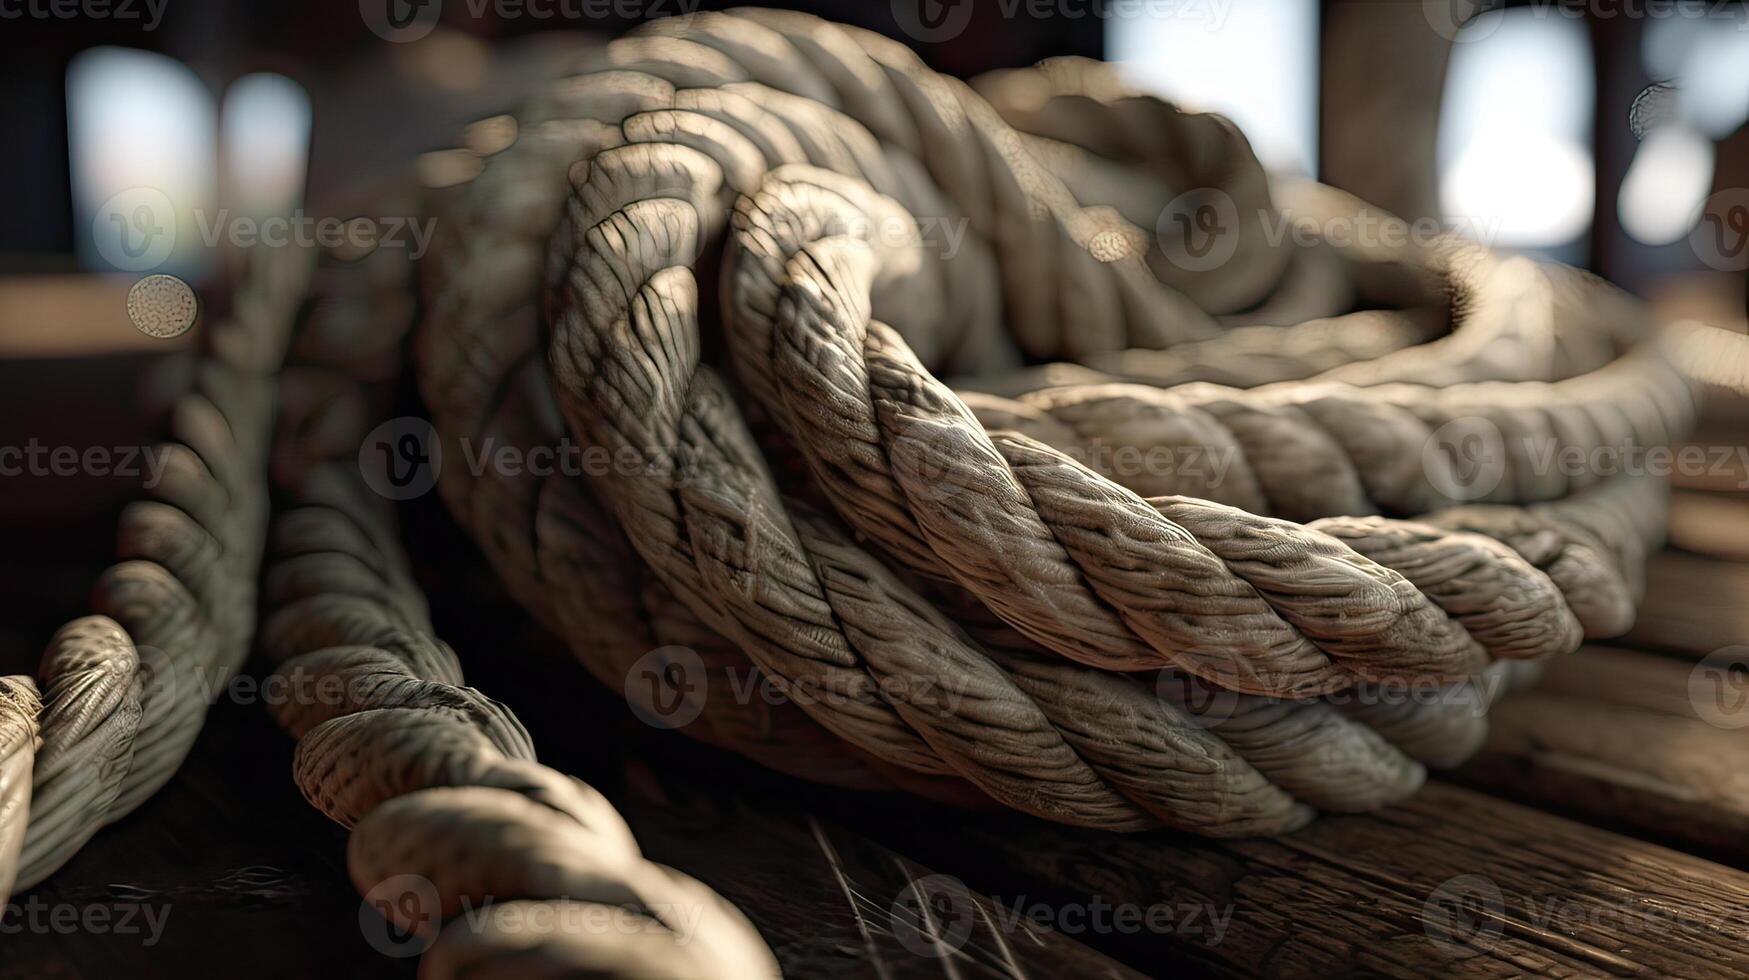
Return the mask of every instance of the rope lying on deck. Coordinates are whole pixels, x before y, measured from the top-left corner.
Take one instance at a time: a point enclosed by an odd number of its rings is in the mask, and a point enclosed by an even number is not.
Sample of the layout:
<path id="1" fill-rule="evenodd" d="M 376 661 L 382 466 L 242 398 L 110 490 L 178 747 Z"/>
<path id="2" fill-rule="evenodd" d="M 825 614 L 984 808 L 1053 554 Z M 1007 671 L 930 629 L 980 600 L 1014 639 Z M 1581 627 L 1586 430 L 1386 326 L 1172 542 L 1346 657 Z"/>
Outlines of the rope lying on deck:
<path id="1" fill-rule="evenodd" d="M 776 976 L 776 961 L 741 913 L 700 882 L 644 859 L 623 819 L 601 795 L 584 783 L 537 763 L 528 734 L 508 708 L 466 685 L 455 652 L 434 634 L 425 603 L 397 540 L 392 512 L 363 482 L 356 457 L 382 393 L 362 382 L 358 340 L 389 347 L 403 335 L 369 268 L 324 268 L 303 334 L 312 341 L 296 352 L 312 356 L 288 367 L 275 471 L 278 495 L 264 580 L 261 650 L 286 690 L 305 693 L 271 702 L 277 721 L 298 740 L 293 775 L 310 803 L 352 831 L 347 862 L 355 884 L 422 942 L 421 976 Z M 393 270 L 397 257 L 380 253 L 364 261 Z"/>
<path id="2" fill-rule="evenodd" d="M 887 39 L 799 14 L 741 11 L 660 21 L 614 44 L 519 112 L 514 138 L 485 140 L 433 206 L 439 225 L 416 356 L 421 388 L 451 461 L 497 446 L 604 449 L 616 461 L 589 480 L 446 465 L 438 487 L 517 597 L 616 689 L 643 653 L 679 641 L 703 652 L 695 735 L 787 771 L 846 785 L 891 784 L 952 799 L 981 794 L 1048 819 L 1120 830 L 1168 824 L 1217 835 L 1282 832 L 1319 810 L 1369 810 L 1415 790 L 1425 764 L 1451 764 L 1479 743 L 1481 704 L 1454 694 L 1387 710 L 1375 698 L 1337 697 L 1359 685 L 1446 683 L 1499 675 L 1630 623 L 1643 548 L 1660 533 L 1662 491 L 1653 480 L 1575 478 L 1532 452 L 1661 445 L 1690 424 L 1692 393 L 1661 353 L 1644 310 L 1596 279 L 1462 244 L 1274 243 L 1269 215 L 1314 230 L 1379 220 L 1364 205 L 1318 186 L 1271 186 L 1231 124 L 1124 92 L 1104 66 L 1071 60 L 980 81 L 988 100 Z M 1187 274 L 1138 227 L 1182 192 L 1213 186 L 1240 214 L 1232 262 Z M 1224 473 L 1127 473 L 1104 463 L 1112 449 L 1220 452 Z M 1492 434 L 1499 479 L 1468 502 L 1453 446 Z M 792 694 L 779 704 L 747 704 L 727 679 L 754 675 Z M 927 248 L 923 225 L 963 221 L 970 229 L 960 249 Z M 710 364 L 720 327 L 734 381 Z M 1023 357 L 1086 362 L 1013 373 Z M 1224 705 L 1197 718 L 1174 691 Z M 1346 313 L 1356 299 L 1401 309 Z"/>
<path id="3" fill-rule="evenodd" d="M 50 642 L 36 676 L 0 677 L 0 900 L 51 875 L 102 827 L 130 813 L 169 780 L 189 751 L 215 693 L 229 683 L 249 651 L 254 631 L 255 585 L 267 513 L 265 471 L 277 375 L 290 324 L 304 293 L 308 256 L 304 249 L 257 249 L 227 319 L 208 328 L 191 390 L 176 401 L 170 415 L 170 441 L 155 448 L 167 458 L 163 477 L 120 515 L 117 558 L 92 589 L 93 614 L 63 625 Z"/>

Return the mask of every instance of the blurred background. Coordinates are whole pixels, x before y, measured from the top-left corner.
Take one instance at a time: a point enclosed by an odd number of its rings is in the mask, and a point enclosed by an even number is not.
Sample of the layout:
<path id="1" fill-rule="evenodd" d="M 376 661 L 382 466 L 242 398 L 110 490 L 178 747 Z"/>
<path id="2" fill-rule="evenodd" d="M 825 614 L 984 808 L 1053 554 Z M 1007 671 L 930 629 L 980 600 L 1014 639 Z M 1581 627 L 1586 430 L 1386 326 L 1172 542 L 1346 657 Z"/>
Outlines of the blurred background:
<path id="1" fill-rule="evenodd" d="M 1067 53 L 1123 61 L 1137 85 L 1235 118 L 1271 169 L 1314 176 L 1396 211 L 1488 242 L 1585 266 L 1656 302 L 1669 316 L 1695 316 L 1742 330 L 1749 247 L 1749 8 L 1720 0 L 1540 0 L 1492 8 L 1455 0 L 826 0 L 776 3 L 870 29 L 911 44 L 934 68 L 963 76 Z M 346 200 L 405 173 L 416 158 L 454 145 L 463 124 L 508 110 L 558 63 L 649 18 L 735 5 L 711 0 L 322 0 L 248 5 L 218 0 L 0 0 L 0 99 L 9 221 L 0 223 L 0 446 L 152 442 L 191 335 L 165 341 L 137 331 L 126 316 L 127 289 L 145 273 L 174 273 L 218 304 L 238 226 L 294 211 L 344 218 Z M 77 479 L 5 478 L 0 509 L 25 551 L 0 636 L 0 660 L 29 662 L 52 625 L 82 610 L 90 573 L 109 555 L 114 513 L 139 479 L 84 475 Z"/>

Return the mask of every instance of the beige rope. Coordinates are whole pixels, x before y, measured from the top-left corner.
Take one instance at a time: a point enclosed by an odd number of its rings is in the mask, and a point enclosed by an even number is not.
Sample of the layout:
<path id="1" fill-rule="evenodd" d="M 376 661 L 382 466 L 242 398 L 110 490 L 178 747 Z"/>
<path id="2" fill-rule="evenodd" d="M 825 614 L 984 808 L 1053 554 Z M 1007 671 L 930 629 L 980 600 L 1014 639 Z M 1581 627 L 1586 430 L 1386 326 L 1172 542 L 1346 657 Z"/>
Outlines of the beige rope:
<path id="1" fill-rule="evenodd" d="M 269 682 L 290 695 L 268 701 L 280 725 L 298 739 L 293 775 L 308 801 L 352 832 L 347 863 L 356 886 L 417 943 L 423 977 L 578 975 L 703 977 L 777 975 L 777 964 L 740 912 L 698 881 L 643 859 L 624 820 L 595 789 L 538 763 L 528 735 L 509 709 L 465 685 L 456 653 L 433 633 L 425 601 L 397 541 L 392 513 L 362 480 L 357 457 L 371 418 L 385 414 L 388 379 L 410 322 L 405 255 L 382 248 L 361 259 L 322 262 L 284 377 L 274 473 L 278 498 L 263 581 L 262 653 L 275 672 Z M 378 213 L 405 213 L 413 202 L 391 191 Z"/>
<path id="2" fill-rule="evenodd" d="M 1225 332 L 1173 287 L 1131 216 L 1170 191 L 1171 157 L 1213 144 L 1236 200 L 1268 199 L 1254 158 L 1234 150 L 1223 124 L 1110 90 L 1103 69 L 1067 62 L 1009 80 L 1045 88 L 1022 107 L 1080 101 L 1023 137 L 963 84 L 933 74 L 892 42 L 800 15 L 744 11 L 655 23 L 528 105 L 515 142 L 438 200 L 440 236 L 417 355 L 422 387 L 448 452 L 490 435 L 526 448 L 573 439 L 653 463 L 591 481 L 599 504 L 570 481 L 446 468 L 439 488 L 518 596 L 616 687 L 648 638 L 601 635 L 603 622 L 640 608 L 658 636 L 679 602 L 783 688 L 829 694 L 788 705 L 892 770 L 965 779 L 1005 804 L 1065 821 L 1126 829 L 1162 822 L 1216 834 L 1279 831 L 1322 809 L 1377 807 L 1419 785 L 1419 758 L 1450 759 L 1410 731 L 1451 730 L 1462 708 L 1417 705 L 1398 720 L 1303 699 L 1363 682 L 1470 677 L 1494 660 L 1560 652 L 1631 617 L 1632 570 L 1566 509 L 1472 508 L 1461 527 L 1391 520 L 1451 504 L 1428 441 L 1445 424 L 1483 418 L 1507 434 L 1550 432 L 1559 445 L 1657 444 L 1688 422 L 1689 390 L 1652 349 L 1617 360 L 1649 335 L 1643 314 L 1602 284 L 1469 248 L 1326 248 L 1362 296 L 1448 297 L 1457 330 L 1430 345 L 1424 313 L 1351 315 L 1379 327 L 1349 352 L 1294 359 L 1227 358 L 1335 332 L 1341 293 L 1298 253 L 1262 263 L 1301 281 L 1285 306 L 1326 322 Z M 1317 384 L 1256 388 L 1052 388 L 1013 401 L 951 392 L 930 373 L 1001 374 L 1027 354 L 1139 360 L 1125 345 L 1171 346 L 1176 384 L 1225 369 L 1224 382 L 1246 386 L 1328 372 Z M 1124 487 L 1075 462 L 1099 444 L 1233 450 L 1238 475 L 1216 484 Z M 1123 672 L 1165 666 L 1210 679 L 1250 709 L 1248 726 L 1200 723 Z M 768 761 L 819 738 L 802 722 L 750 736 L 727 723 L 739 710 L 711 683 L 695 733 Z M 761 438 L 703 357 L 702 315 L 723 322 L 736 375 L 783 440 Z M 1217 314 L 1260 298 L 1258 259 L 1195 278 Z M 1492 499 L 1502 504 L 1566 498 L 1528 460 L 1509 458 Z M 1063 119 L 1109 134 L 1126 119 L 1164 146 L 1078 152 Z M 912 216 L 968 219 L 973 232 L 951 257 L 917 248 Z M 1322 189 L 1287 188 L 1287 213 L 1314 228 L 1359 205 Z M 695 282 L 724 247 L 722 309 L 699 308 Z M 898 577 L 801 496 L 813 495 L 916 580 Z M 1655 490 L 1634 483 L 1597 489 L 1634 514 L 1656 509 Z M 547 371 L 539 348 L 541 307 L 553 323 Z"/>
<path id="3" fill-rule="evenodd" d="M 593 788 L 537 763 L 527 734 L 507 708 L 464 686 L 455 653 L 435 637 L 387 521 L 346 463 L 317 468 L 298 493 L 299 505 L 277 517 L 262 647 L 290 690 L 333 691 L 336 697 L 286 699 L 274 706 L 279 722 L 299 740 L 294 765 L 295 778 L 311 803 L 352 831 L 348 862 L 355 884 L 366 894 L 403 874 L 429 881 L 436 907 L 413 909 L 403 928 L 444 926 L 429 938 L 421 977 L 473 976 L 481 969 L 514 969 L 521 975 L 570 975 L 578 970 L 617 976 L 775 976 L 776 962 L 741 914 L 696 880 L 643 860 L 624 821 Z M 592 904 L 613 913 L 614 927 L 545 929 L 539 924 Z M 545 904 L 546 920 L 528 906 Z"/>
<path id="4" fill-rule="evenodd" d="M 53 636 L 35 677 L 0 677 L 0 902 L 16 887 L 29 888 L 60 868 L 100 828 L 128 814 L 172 777 L 197 736 L 212 698 L 235 675 L 248 651 L 253 631 L 255 583 L 267 506 L 263 479 L 272 418 L 275 379 L 289 327 L 306 282 L 308 255 L 296 248 L 254 252 L 228 319 L 211 327 L 196 366 L 194 389 L 177 399 L 170 416 L 170 441 L 154 448 L 167 459 L 163 477 L 122 513 L 117 535 L 118 562 L 99 577 L 91 599 L 97 614 L 73 620 Z"/>
<path id="5" fill-rule="evenodd" d="M 746 12 L 668 22 L 605 51 L 599 71 L 560 83 L 524 111 L 517 140 L 439 204 L 442 240 L 417 362 L 446 449 L 491 434 L 524 446 L 565 440 L 553 400 L 582 444 L 664 456 L 650 471 L 596 480 L 609 519 L 571 481 L 445 469 L 441 490 L 520 597 L 612 685 L 644 645 L 598 641 L 600 619 L 576 616 L 628 562 L 612 522 L 671 593 L 785 688 L 830 693 L 795 706 L 853 745 L 919 775 L 957 775 L 1019 809 L 1098 827 L 1170 823 L 1219 834 L 1281 830 L 1308 815 L 1280 786 L 1325 810 L 1375 806 L 1418 785 L 1418 766 L 1376 731 L 1311 702 L 1296 702 L 1257 737 L 1216 736 L 1132 681 L 1055 660 L 1018 635 L 1107 668 L 1186 667 L 1238 690 L 1301 697 L 1364 680 L 1468 676 L 1496 657 L 1544 656 L 1630 617 L 1630 578 L 1585 526 L 1545 513 L 1529 536 L 1519 507 L 1482 508 L 1464 533 L 1376 518 L 1302 529 L 1260 515 L 1417 514 L 1441 503 L 1423 472 L 1426 438 L 1449 418 L 1593 418 L 1590 442 L 1621 434 L 1652 444 L 1686 423 L 1687 386 L 1649 352 L 1519 407 L 1515 388 L 1380 388 L 1394 379 L 1439 385 L 1494 376 L 1548 380 L 1602 368 L 1644 332 L 1641 314 L 1600 285 L 1454 246 L 1436 254 L 1353 250 L 1373 291 L 1426 279 L 1463 298 L 1459 332 L 1422 350 L 1400 350 L 1426 328 L 1395 317 L 1370 363 L 1273 364 L 1248 384 L 1335 367 L 1366 383 L 1267 390 L 1052 390 L 1012 403 L 946 393 L 922 362 L 978 372 L 1014 363 L 999 315 L 1054 307 L 1075 328 L 1013 324 L 1020 347 L 1042 353 L 1191 337 L 1201 365 L 1267 342 L 1250 332 L 1239 344 L 1123 254 L 1084 265 L 1075 258 L 1133 238 L 1104 214 L 1104 239 L 1046 166 L 1032 164 L 982 102 L 887 42 L 798 16 Z M 736 373 L 789 439 L 773 458 L 785 480 L 802 464 L 849 524 L 926 581 L 958 625 L 770 479 L 756 436 L 699 354 L 689 271 L 733 222 L 724 311 Z M 1241 452 L 1253 491 L 1243 513 L 1197 500 L 1142 500 L 1048 449 L 1081 450 L 1098 437 L 1142 447 L 1211 443 L 1210 431 Z M 884 227 L 911 214 L 965 214 L 982 236 L 930 269 L 930 254 L 829 233 Z M 784 766 L 788 738 L 812 727 L 751 739 L 718 720 L 746 713 L 710 683 L 697 734 Z M 1173 563 L 1240 627 L 1222 634 L 1160 604 L 1153 576 Z M 534 277 L 553 274 L 555 400 L 539 367 Z M 587 574 L 588 551 L 547 547 L 561 512 L 610 548 L 603 574 Z M 1499 500 L 1550 499 L 1568 491 L 1528 488 L 1512 462 Z M 1594 393 L 1625 381 L 1654 395 L 1619 412 Z M 938 593 L 945 578 L 1007 621 L 974 625 L 975 609 Z M 1152 429 L 1110 436 L 1097 415 L 1133 417 L 1147 403 Z M 1341 205 L 1330 193 L 1293 191 L 1296 215 Z M 1345 760 L 1347 772 L 1307 781 L 1320 756 Z M 1329 581 L 1348 604 L 1304 592 L 1307 581 Z M 1147 293 L 1148 302 L 1099 307 L 1100 296 Z M 659 633 L 674 602 L 644 604 Z M 1629 484 L 1606 492 L 1644 501 L 1649 488 Z M 1125 96 L 1125 111 L 1176 112 Z M 1040 299 L 1055 286 L 1091 304 Z M 1113 522 L 1127 531 L 1117 546 L 1096 529 Z M 934 705 L 893 694 L 934 690 Z M 567 167 L 575 197 L 561 209 Z"/>

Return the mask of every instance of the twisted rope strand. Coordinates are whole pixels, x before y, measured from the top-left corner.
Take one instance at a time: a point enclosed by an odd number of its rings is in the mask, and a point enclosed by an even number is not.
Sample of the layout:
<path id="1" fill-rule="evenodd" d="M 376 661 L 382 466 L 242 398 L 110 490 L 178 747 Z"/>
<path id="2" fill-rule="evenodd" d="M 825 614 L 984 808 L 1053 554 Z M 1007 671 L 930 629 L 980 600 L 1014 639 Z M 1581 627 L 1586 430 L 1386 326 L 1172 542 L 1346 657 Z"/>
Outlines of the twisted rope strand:
<path id="1" fill-rule="evenodd" d="M 253 252 L 229 319 L 210 327 L 196 366 L 195 385 L 172 406 L 169 442 L 154 448 L 166 460 L 160 481 L 121 513 L 117 536 L 118 562 L 98 577 L 91 602 L 98 613 L 63 625 L 50 642 L 33 685 L 28 678 L 5 678 L 0 720 L 0 885 L 29 889 L 59 868 L 102 827 L 130 813 L 172 777 L 198 734 L 212 697 L 240 669 L 253 633 L 255 583 L 266 516 L 264 477 L 275 381 L 290 325 L 307 278 L 309 255 L 301 248 Z"/>
<path id="2" fill-rule="evenodd" d="M 1454 757 L 1431 740 L 1474 745 L 1480 711 L 1441 704 L 1385 713 L 1303 698 L 1367 683 L 1519 673 L 1489 661 L 1558 652 L 1631 616 L 1633 547 L 1606 547 L 1519 449 L 1491 502 L 1460 520 L 1400 520 L 1454 504 L 1446 422 L 1497 424 L 1505 436 L 1553 430 L 1554 447 L 1656 443 L 1686 423 L 1690 394 L 1652 352 L 1609 363 L 1647 335 L 1644 316 L 1599 284 L 1460 246 L 1291 248 L 1269 277 L 1245 263 L 1193 282 L 1300 279 L 1295 293 L 1208 302 L 1223 321 L 1262 298 L 1265 324 L 1293 309 L 1344 321 L 1227 331 L 1179 292 L 1135 225 L 1191 131 L 1227 129 L 1144 98 L 1103 92 L 1104 68 L 1051 66 L 1045 102 L 1085 94 L 1104 131 L 1125 112 L 1161 121 L 1162 144 L 1091 161 L 1042 123 L 1023 137 L 965 85 L 936 76 L 891 42 L 798 15 L 748 11 L 664 21 L 610 47 L 528 105 L 515 143 L 482 159 L 479 177 L 448 192 L 415 362 L 445 448 L 490 431 L 541 446 L 571 440 L 648 464 L 594 479 L 585 494 L 571 480 L 446 472 L 439 488 L 519 596 L 611 684 L 635 637 L 598 643 L 565 614 L 611 594 L 649 618 L 654 632 L 722 633 L 783 690 L 829 693 L 796 706 L 813 720 L 746 750 L 769 760 L 815 724 L 905 772 L 964 778 L 1012 806 L 1067 821 L 1134 827 L 1156 820 L 1218 834 L 1297 826 L 1310 811 L 1380 806 L 1420 785 L 1420 763 Z M 1175 383 L 1213 378 L 1233 387 L 1182 386 L 1171 392 L 1059 387 L 1011 401 L 951 392 L 931 372 L 1000 377 L 1018 355 L 1136 360 L 1134 345 L 1173 345 Z M 1100 446 L 1234 451 L 1228 478 L 1111 482 L 1080 464 Z M 1216 679 L 1237 713 L 1217 723 L 1160 694 L 1182 666 Z M 748 417 L 706 361 L 699 319 L 721 320 L 737 381 L 753 396 Z M 1359 206 L 1326 190 L 1286 187 L 1288 217 L 1315 227 Z M 1302 348 L 1350 323 L 1371 328 L 1348 349 L 1274 359 L 1255 354 L 1280 337 Z M 916 247 L 915 215 L 970 223 L 964 246 L 950 255 Z M 996 705 L 1017 743 L 974 714 L 923 702 L 916 692 L 948 692 Z M 694 735 L 740 741 L 714 686 Z M 1061 657 L 1063 652 L 1129 671 L 1166 666 L 1159 692 Z M 1231 189 L 1261 216 L 1272 193 L 1239 159 Z M 1352 295 L 1409 299 L 1425 312 L 1342 314 Z M 824 504 L 906 573 L 895 577 L 803 498 Z M 1173 556 L 1208 615 L 1161 586 L 1162 556 Z M 696 292 L 723 247 L 722 309 L 700 307 Z M 1187 744 L 1215 764 L 1206 777 L 1181 779 Z M 1596 397 L 1608 386 L 1649 393 L 1619 408 Z M 1416 350 L 1443 317 L 1451 306 L 1452 335 Z M 1543 384 L 1431 389 L 1499 377 Z M 551 321 L 544 377 L 535 323 Z M 562 535 L 559 514 L 601 521 Z M 923 660 L 894 638 L 925 637 Z M 1326 373 L 1313 384 L 1248 388 Z M 1134 433 L 1105 423 L 1139 413 Z M 1556 499 L 1553 511 L 1502 505 Z M 1655 529 L 1629 521 L 1636 542 Z"/>

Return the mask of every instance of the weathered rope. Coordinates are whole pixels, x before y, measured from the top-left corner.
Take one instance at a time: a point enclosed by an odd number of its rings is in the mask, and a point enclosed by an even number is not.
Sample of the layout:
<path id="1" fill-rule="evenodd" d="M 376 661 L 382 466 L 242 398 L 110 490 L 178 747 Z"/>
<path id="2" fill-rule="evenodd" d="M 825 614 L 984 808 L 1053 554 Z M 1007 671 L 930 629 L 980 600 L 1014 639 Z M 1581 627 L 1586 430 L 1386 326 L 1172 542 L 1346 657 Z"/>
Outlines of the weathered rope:
<path id="1" fill-rule="evenodd" d="M 381 248 L 360 260 L 322 260 L 284 375 L 274 470 L 276 499 L 263 584 L 262 653 L 285 697 L 269 702 L 278 722 L 298 740 L 293 767 L 298 785 L 312 805 L 352 831 L 347 862 L 356 887 L 422 943 L 421 976 L 775 976 L 777 963 L 739 911 L 697 881 L 644 859 L 623 819 L 595 789 L 537 762 L 529 736 L 509 709 L 464 683 L 454 650 L 434 635 L 426 604 L 396 538 L 392 511 L 361 479 L 357 453 L 372 419 L 384 415 L 395 367 L 411 319 L 404 256 Z M 406 198 L 390 198 L 392 212 L 408 210 Z"/>
<path id="2" fill-rule="evenodd" d="M 99 829 L 131 812 L 172 777 L 198 734 L 212 698 L 242 666 L 253 636 L 256 580 L 267 512 L 265 474 L 277 372 L 292 319 L 304 293 L 309 257 L 302 248 L 256 250 L 224 320 L 207 329 L 192 389 L 177 400 L 170 415 L 170 441 L 155 448 L 167 457 L 164 476 L 121 514 L 117 538 L 118 561 L 98 579 L 91 598 L 96 614 L 69 622 L 54 634 L 35 677 L 0 677 L 0 902 L 15 888 L 29 888 L 57 870 Z"/>
<path id="3" fill-rule="evenodd" d="M 514 975 L 774 976 L 777 963 L 745 919 L 706 886 L 642 858 L 628 827 L 605 799 L 581 782 L 538 764 L 526 732 L 508 709 L 463 684 L 460 666 L 451 648 L 435 637 L 380 500 L 369 495 L 350 459 L 316 465 L 292 495 L 296 505 L 276 517 L 265 594 L 264 652 L 290 690 L 327 691 L 333 696 L 285 699 L 274 707 L 279 722 L 299 740 L 294 762 L 295 779 L 311 803 L 352 831 L 347 859 L 355 884 L 366 894 L 401 875 L 430 881 L 435 908 L 394 909 L 404 930 L 432 930 L 421 977 L 475 976 L 482 970 L 516 971 Z M 549 929 L 540 924 L 573 913 L 584 922 L 590 905 L 613 916 L 611 927 Z"/>
<path id="4" fill-rule="evenodd" d="M 1303 822 L 1311 808 L 1368 809 L 1412 791 L 1476 711 L 1441 701 L 1399 713 L 1342 709 L 1333 696 L 1360 684 L 1461 680 L 1605 635 L 1631 618 L 1635 551 L 1657 533 L 1657 488 L 1631 480 L 1584 489 L 1524 457 L 1520 436 L 1546 436 L 1558 448 L 1663 443 L 1689 422 L 1691 399 L 1651 339 L 1644 313 L 1604 284 L 1454 243 L 1432 248 L 1321 247 L 1285 309 L 1323 322 L 1223 332 L 1211 313 L 1227 314 L 1287 289 L 1302 255 L 1259 256 L 1178 283 L 1126 214 L 1151 207 L 1174 157 L 1210 153 L 1233 198 L 1267 203 L 1269 190 L 1229 126 L 1112 90 L 1104 68 L 1062 62 L 1018 79 L 1037 91 L 1021 108 L 1080 100 L 1025 136 L 965 86 L 884 39 L 798 15 L 739 10 L 654 24 L 521 112 L 516 141 L 483 159 L 479 175 L 445 192 L 418 349 L 421 387 L 451 457 L 489 436 L 511 446 L 549 447 L 568 438 L 648 465 L 621 467 L 591 482 L 446 467 L 439 487 L 520 599 L 612 684 L 615 670 L 651 647 L 629 635 L 602 636 L 604 618 L 633 611 L 656 635 L 687 614 L 741 649 L 719 661 L 773 679 L 805 714 L 750 738 L 727 722 L 742 707 L 709 683 L 698 734 L 766 760 L 818 742 L 814 724 L 893 771 L 963 780 L 1014 808 L 1074 823 L 1130 829 L 1160 823 L 1223 834 L 1271 832 Z M 1015 399 L 953 392 L 932 372 L 1000 376 L 1028 356 L 1067 356 L 1166 378 L 1173 388 L 1052 386 Z M 1221 481 L 1125 486 L 1078 462 L 1091 446 L 1223 450 L 1235 461 Z M 1425 313 L 1346 315 L 1374 330 L 1354 350 L 1290 361 L 1254 355 L 1272 336 L 1311 351 L 1341 313 L 1344 291 L 1321 287 L 1331 254 L 1351 295 L 1405 297 L 1452 319 L 1447 337 L 1428 339 Z M 1445 435 L 1483 421 L 1505 436 L 1499 485 L 1460 518 L 1405 521 L 1458 502 Z M 1171 668 L 1238 700 L 1232 718 L 1199 721 L 1125 673 Z M 1311 228 L 1359 206 L 1317 187 L 1282 189 L 1287 214 Z M 920 248 L 917 218 L 967 219 L 973 232 L 951 256 Z M 742 401 L 705 361 L 708 317 L 725 331 Z M 1121 152 L 1051 127 L 1153 133 L 1159 145 Z M 700 308 L 698 278 L 717 276 L 721 308 Z M 1170 348 L 1165 372 L 1132 347 Z M 796 772 L 824 761 L 818 747 L 797 753 Z"/>

